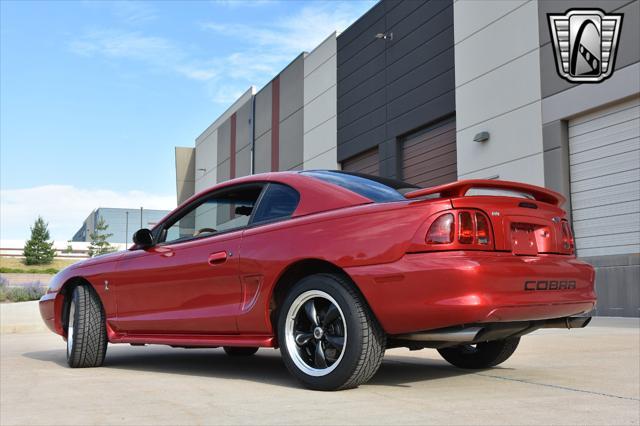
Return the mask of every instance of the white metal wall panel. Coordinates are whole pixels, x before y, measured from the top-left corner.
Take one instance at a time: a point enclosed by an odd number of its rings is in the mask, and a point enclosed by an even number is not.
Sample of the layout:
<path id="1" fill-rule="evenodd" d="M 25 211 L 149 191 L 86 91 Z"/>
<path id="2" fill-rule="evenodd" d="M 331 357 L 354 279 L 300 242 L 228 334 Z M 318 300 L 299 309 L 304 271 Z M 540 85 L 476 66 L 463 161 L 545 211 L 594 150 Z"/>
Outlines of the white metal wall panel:
<path id="1" fill-rule="evenodd" d="M 640 97 L 636 97 L 631 100 L 578 117 L 570 121 L 568 131 L 569 138 L 572 214 L 578 255 L 582 257 L 619 254 L 640 253 Z"/>

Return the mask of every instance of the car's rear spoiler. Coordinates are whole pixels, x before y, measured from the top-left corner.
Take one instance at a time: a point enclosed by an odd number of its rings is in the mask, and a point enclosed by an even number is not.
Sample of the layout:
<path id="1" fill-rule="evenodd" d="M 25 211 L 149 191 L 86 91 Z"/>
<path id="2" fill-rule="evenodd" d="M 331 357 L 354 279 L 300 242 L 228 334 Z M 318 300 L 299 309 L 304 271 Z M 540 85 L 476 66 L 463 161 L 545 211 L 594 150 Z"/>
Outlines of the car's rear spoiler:
<path id="1" fill-rule="evenodd" d="M 516 182 L 496 180 L 492 180 L 472 179 L 473 180 L 463 180 L 437 186 L 413 191 L 403 194 L 406 198 L 411 199 L 429 195 L 438 194 L 442 197 L 451 198 L 464 196 L 471 188 L 485 188 L 514 191 L 530 195 L 536 200 L 558 206 L 561 206 L 566 200 L 564 196 L 554 191 L 542 187 Z"/>

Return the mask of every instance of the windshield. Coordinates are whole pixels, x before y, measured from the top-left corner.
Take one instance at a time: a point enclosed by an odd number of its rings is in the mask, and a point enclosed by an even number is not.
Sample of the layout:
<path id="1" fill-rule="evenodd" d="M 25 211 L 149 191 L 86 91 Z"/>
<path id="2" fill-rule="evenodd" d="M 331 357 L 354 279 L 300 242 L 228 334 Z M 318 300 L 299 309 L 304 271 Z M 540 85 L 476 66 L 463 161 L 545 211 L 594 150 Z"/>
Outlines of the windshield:
<path id="1" fill-rule="evenodd" d="M 403 194 L 420 188 L 416 186 L 399 180 L 379 177 L 365 174 L 340 171 L 317 170 L 315 171 L 305 171 L 301 173 L 339 186 L 349 190 L 370 199 L 375 202 L 384 202 L 405 201 L 406 199 Z"/>

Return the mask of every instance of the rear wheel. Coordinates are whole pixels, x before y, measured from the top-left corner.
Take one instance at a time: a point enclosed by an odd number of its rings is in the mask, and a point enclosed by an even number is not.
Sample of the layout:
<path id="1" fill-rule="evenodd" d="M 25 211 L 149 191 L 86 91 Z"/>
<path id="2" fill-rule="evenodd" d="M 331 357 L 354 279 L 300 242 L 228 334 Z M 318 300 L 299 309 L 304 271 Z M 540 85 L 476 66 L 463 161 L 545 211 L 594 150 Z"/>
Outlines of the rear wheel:
<path id="1" fill-rule="evenodd" d="M 520 337 L 480 343 L 473 345 L 464 345 L 446 348 L 438 349 L 438 351 L 445 360 L 457 367 L 467 369 L 480 369 L 493 367 L 500 364 L 508 359 L 514 353 L 519 343 Z"/>
<path id="2" fill-rule="evenodd" d="M 279 312 L 278 331 L 279 342 L 284 362 L 289 371 L 309 388 L 320 390 L 332 390 L 352 388 L 368 381 L 377 371 L 382 361 L 387 337 L 361 298 L 346 280 L 340 276 L 329 274 L 318 274 L 304 278 L 295 285 L 286 298 Z"/>
<path id="3" fill-rule="evenodd" d="M 259 348 L 257 347 L 223 347 L 224 350 L 227 355 L 232 356 L 249 356 L 253 355 L 257 352 Z"/>
<path id="4" fill-rule="evenodd" d="M 67 325 L 67 363 L 72 368 L 95 367 L 102 365 L 107 350 L 107 337 L 104 311 L 97 295 L 86 286 L 77 286 L 73 290 L 69 307 Z"/>

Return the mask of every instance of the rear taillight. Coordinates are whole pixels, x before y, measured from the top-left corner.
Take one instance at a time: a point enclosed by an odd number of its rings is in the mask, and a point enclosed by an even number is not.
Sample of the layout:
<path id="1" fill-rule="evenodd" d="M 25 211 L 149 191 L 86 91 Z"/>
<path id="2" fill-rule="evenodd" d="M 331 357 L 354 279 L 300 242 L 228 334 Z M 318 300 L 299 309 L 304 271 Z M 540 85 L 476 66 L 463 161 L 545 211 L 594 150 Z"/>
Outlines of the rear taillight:
<path id="1" fill-rule="evenodd" d="M 426 241 L 429 244 L 448 244 L 453 242 L 454 232 L 454 218 L 453 214 L 448 213 L 437 218 L 431 225 L 427 234 Z"/>
<path id="2" fill-rule="evenodd" d="M 450 213 L 445 213 L 439 216 L 431 223 L 425 239 L 427 244 L 439 245 L 449 244 L 446 250 L 465 249 L 485 249 L 490 248 L 492 231 L 488 217 L 482 212 L 474 210 L 455 210 Z M 443 247 L 439 247 L 438 250 L 446 249 Z"/>
<path id="3" fill-rule="evenodd" d="M 472 244 L 474 241 L 474 226 L 472 217 L 471 213 L 467 211 L 459 212 L 459 224 L 458 241 L 462 244 Z"/>
<path id="4" fill-rule="evenodd" d="M 476 211 L 476 236 L 478 244 L 485 245 L 489 244 L 490 240 L 490 230 L 488 220 L 486 216 L 482 213 Z"/>
<path id="5" fill-rule="evenodd" d="M 561 224 L 562 226 L 562 241 L 563 249 L 571 252 L 572 254 L 574 251 L 574 240 L 572 232 L 569 223 L 564 219 Z"/>

